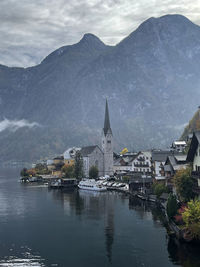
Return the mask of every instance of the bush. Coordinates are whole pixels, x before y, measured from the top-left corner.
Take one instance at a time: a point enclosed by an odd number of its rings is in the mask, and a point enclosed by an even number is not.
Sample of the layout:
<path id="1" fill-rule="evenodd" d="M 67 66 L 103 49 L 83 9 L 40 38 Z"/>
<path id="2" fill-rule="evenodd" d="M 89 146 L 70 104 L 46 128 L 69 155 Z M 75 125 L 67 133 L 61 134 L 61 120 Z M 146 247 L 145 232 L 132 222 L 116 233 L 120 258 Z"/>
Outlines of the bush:
<path id="1" fill-rule="evenodd" d="M 191 200 L 191 201 L 187 203 L 187 208 L 186 206 L 185 210 L 182 214 L 183 222 L 185 223 L 186 227 L 192 235 L 194 239 L 195 238 L 200 239 L 200 200 Z"/>

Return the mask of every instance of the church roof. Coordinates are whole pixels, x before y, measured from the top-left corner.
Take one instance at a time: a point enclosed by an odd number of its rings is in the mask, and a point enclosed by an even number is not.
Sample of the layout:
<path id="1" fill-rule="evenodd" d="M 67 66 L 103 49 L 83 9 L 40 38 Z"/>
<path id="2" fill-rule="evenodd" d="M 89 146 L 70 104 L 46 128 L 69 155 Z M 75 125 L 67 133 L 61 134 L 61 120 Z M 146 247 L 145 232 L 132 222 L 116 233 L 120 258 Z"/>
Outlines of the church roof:
<path id="1" fill-rule="evenodd" d="M 103 129 L 105 136 L 109 131 L 112 135 L 112 131 L 110 125 L 109 112 L 108 107 L 108 103 L 106 98 L 105 116 L 104 125 L 104 127 Z"/>
<path id="2" fill-rule="evenodd" d="M 99 147 L 96 145 L 92 146 L 90 146 L 82 147 L 80 151 L 80 152 L 83 157 L 86 156 L 87 156 L 93 152 L 96 147 Z"/>

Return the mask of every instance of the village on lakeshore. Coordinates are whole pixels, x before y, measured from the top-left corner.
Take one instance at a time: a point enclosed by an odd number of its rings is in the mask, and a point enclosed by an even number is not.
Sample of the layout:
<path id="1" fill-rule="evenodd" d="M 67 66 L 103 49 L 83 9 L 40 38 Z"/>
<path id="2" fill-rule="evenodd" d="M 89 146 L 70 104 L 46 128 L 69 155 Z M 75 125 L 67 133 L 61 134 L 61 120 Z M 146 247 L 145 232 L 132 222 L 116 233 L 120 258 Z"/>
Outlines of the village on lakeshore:
<path id="1" fill-rule="evenodd" d="M 97 145 L 92 145 L 84 147 L 73 147 L 69 148 L 62 154 L 54 158 L 34 164 L 31 169 L 23 169 L 21 172 L 21 181 L 30 183 L 41 182 L 47 184 L 51 188 L 70 188 L 78 185 L 79 189 L 86 189 L 100 191 L 111 190 L 115 190 L 127 193 L 152 202 L 159 203 L 160 207 L 164 210 L 171 230 L 176 236 L 187 241 L 200 241 L 200 221 L 193 218 L 194 210 L 197 217 L 200 218 L 200 134 L 199 130 L 188 135 L 186 140 L 175 140 L 167 151 L 162 149 L 134 152 L 129 152 L 126 147 L 119 153 L 113 152 L 113 135 L 110 122 L 108 104 L 106 99 L 104 126 L 102 131 L 101 146 Z"/>

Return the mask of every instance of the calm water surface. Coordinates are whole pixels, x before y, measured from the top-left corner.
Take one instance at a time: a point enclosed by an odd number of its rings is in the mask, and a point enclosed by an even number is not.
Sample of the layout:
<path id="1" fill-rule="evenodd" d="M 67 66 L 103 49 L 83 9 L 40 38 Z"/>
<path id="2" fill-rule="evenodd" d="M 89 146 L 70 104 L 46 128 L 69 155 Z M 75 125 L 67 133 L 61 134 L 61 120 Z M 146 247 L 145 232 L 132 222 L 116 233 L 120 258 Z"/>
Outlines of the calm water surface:
<path id="1" fill-rule="evenodd" d="M 82 191 L 81 190 L 67 191 L 48 190 L 48 188 L 36 186 L 25 185 L 18 182 L 19 175 L 19 171 L 15 169 L 11 170 L 0 169 L 0 266 L 71 266 L 75 267 L 84 266 L 90 267 L 111 266 L 158 267 L 173 266 L 196 267 L 200 267 L 200 249 L 186 245 L 181 245 L 167 237 L 165 229 L 160 220 L 162 216 L 153 206 L 146 205 L 140 201 L 115 192 L 98 193 Z"/>

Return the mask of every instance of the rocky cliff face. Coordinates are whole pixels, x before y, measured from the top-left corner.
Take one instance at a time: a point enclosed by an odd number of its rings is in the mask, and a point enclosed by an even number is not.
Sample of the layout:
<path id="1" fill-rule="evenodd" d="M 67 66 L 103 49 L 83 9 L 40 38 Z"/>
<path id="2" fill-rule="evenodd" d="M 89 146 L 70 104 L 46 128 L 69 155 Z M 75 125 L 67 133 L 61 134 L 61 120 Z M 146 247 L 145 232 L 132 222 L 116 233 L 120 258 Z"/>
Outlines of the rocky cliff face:
<path id="1" fill-rule="evenodd" d="M 131 149 L 139 149 L 165 146 L 171 143 L 172 139 L 178 137 L 183 129 L 183 125 L 187 122 L 199 104 L 200 90 L 200 27 L 194 24 L 185 17 L 178 15 L 169 15 L 159 18 L 151 18 L 144 22 L 130 35 L 115 46 L 107 46 L 95 36 L 87 33 L 78 44 L 62 47 L 50 54 L 37 66 L 25 69 L 21 68 L 10 68 L 0 65 L 0 143 L 1 149 L 0 160 L 16 159 L 31 160 L 56 153 L 61 153 L 67 146 L 92 144 L 100 142 L 100 132 L 103 125 L 105 99 L 108 97 L 112 129 L 115 139 L 115 148 L 129 147 Z"/>

